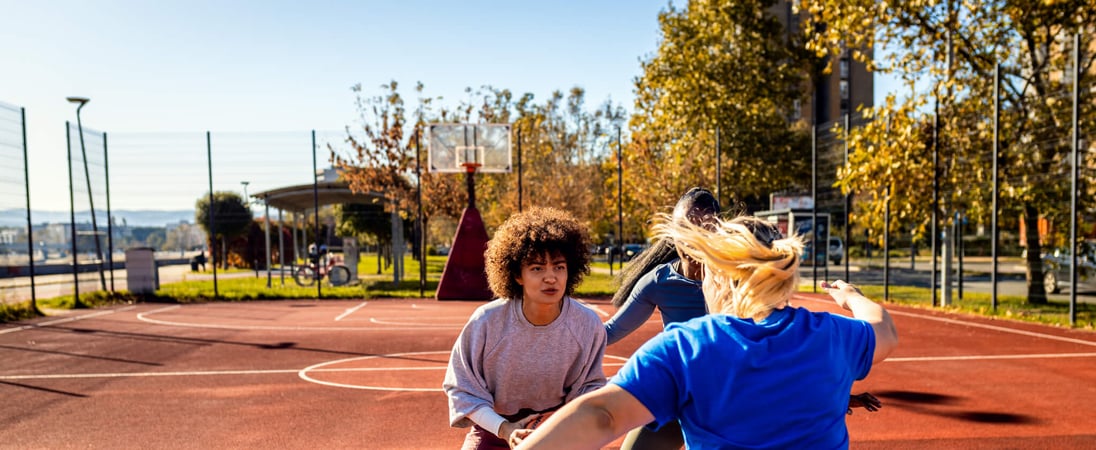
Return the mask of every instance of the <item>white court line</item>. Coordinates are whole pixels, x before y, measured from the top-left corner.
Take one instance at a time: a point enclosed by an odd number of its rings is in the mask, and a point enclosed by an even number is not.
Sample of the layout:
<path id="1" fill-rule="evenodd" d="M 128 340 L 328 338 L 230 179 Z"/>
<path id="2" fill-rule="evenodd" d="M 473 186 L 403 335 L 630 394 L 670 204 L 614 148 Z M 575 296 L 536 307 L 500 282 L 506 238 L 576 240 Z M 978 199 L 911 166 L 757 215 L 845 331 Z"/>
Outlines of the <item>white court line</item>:
<path id="1" fill-rule="evenodd" d="M 137 319 L 144 322 L 162 325 L 182 327 L 239 330 L 253 330 L 276 331 L 282 330 L 305 331 L 401 331 L 431 329 L 448 329 L 459 328 L 459 326 L 431 326 L 427 325 L 414 327 L 390 327 L 384 328 L 360 327 L 301 326 L 270 326 L 248 325 L 225 325 L 181 322 L 153 319 L 149 315 L 181 307 L 181 304 L 138 314 Z"/>
<path id="2" fill-rule="evenodd" d="M 302 369 L 280 369 L 258 370 L 247 370 L 200 371 L 178 372 L 113 373 L 59 374 L 23 375 L 0 375 L 0 380 L 68 379 L 113 378 L 142 378 L 165 377 L 212 376 L 240 375 L 299 374 Z M 309 369 L 308 372 L 338 373 L 353 372 L 409 371 L 428 371 L 446 370 L 445 366 L 438 366 L 432 367 L 392 367 Z M 603 363 L 603 367 L 613 367 L 622 366 L 624 363 Z"/>
<path id="3" fill-rule="evenodd" d="M 1027 336 L 1091 346 L 1096 346 L 1096 341 L 1090 341 L 1016 329 L 999 326 L 984 324 L 922 314 L 899 311 L 888 310 L 888 313 L 895 316 L 903 316 L 923 319 L 964 326 L 974 327 Z M 833 303 L 797 295 L 792 298 L 799 300 L 813 301 L 821 303 Z"/>
<path id="4" fill-rule="evenodd" d="M 129 306 L 115 310 L 101 311 L 80 316 L 71 317 L 38 323 L 30 325 L 26 325 L 19 327 L 7 329 L 0 331 L 0 334 L 4 334 L 17 332 L 40 327 L 54 325 L 64 323 L 106 315 L 112 314 L 116 312 L 127 311 L 136 308 L 136 306 Z"/>
<path id="5" fill-rule="evenodd" d="M 990 360 L 1023 359 L 1042 359 L 1065 358 L 1073 358 L 1096 357 L 1096 353 L 1061 353 L 1059 354 L 1030 354 L 1008 355 L 984 355 L 962 356 L 911 357 L 887 358 L 884 362 L 925 362 L 948 361 Z"/>
<path id="6" fill-rule="evenodd" d="M 366 305 L 369 302 L 362 302 L 362 303 L 352 308 L 346 310 L 345 312 L 334 319 L 335 321 L 339 321 L 355 312 Z"/>
<path id="7" fill-rule="evenodd" d="M 410 322 L 403 322 L 371 317 L 368 322 L 381 325 L 397 325 L 411 327 L 415 329 L 430 329 L 435 327 L 452 328 L 462 328 L 465 324 L 466 317 L 458 317 L 458 322 L 450 325 L 444 325 Z M 433 317 L 436 319 L 447 319 L 450 317 Z"/>
<path id="8" fill-rule="evenodd" d="M 347 358 L 318 363 L 300 370 L 298 374 L 300 379 L 313 383 L 333 387 L 367 390 L 419 392 L 441 392 L 443 389 L 437 388 L 393 387 L 358 384 L 350 384 L 333 382 L 314 378 L 309 375 L 311 373 L 325 371 L 332 371 L 347 372 L 393 370 L 393 368 L 370 368 L 322 369 L 327 366 L 352 362 L 393 357 L 417 356 L 429 354 L 449 355 L 450 351 L 423 351 L 380 355 L 375 355 Z M 624 365 L 621 363 L 605 364 L 604 359 L 609 358 L 624 362 L 627 358 L 605 354 L 603 358 L 603 366 L 615 366 Z M 407 370 L 435 370 L 445 368 L 440 366 L 409 369 Z"/>
<path id="9" fill-rule="evenodd" d="M 591 304 L 579 299 L 575 299 L 575 300 L 593 310 L 599 314 L 604 317 L 609 317 L 612 315 L 605 311 L 603 311 L 600 305 L 595 305 Z"/>
<path id="10" fill-rule="evenodd" d="M 1016 329 L 972 322 L 967 322 L 954 319 L 924 315 L 898 311 L 887 311 L 892 315 L 912 317 L 965 326 L 981 328 L 997 331 L 1022 335 L 1060 341 L 1092 346 L 1096 346 L 1096 342 L 1053 335 Z"/>

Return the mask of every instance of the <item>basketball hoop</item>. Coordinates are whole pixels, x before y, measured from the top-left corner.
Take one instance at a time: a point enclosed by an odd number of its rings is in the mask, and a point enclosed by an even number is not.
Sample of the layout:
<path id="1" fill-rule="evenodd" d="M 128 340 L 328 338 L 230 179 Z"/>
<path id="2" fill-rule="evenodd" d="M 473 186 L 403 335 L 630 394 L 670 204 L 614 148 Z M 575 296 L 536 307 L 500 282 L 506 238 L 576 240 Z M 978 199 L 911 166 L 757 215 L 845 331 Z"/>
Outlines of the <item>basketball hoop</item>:
<path id="1" fill-rule="evenodd" d="M 469 164 L 475 164 L 474 171 L 482 173 L 511 173 L 511 147 L 510 134 L 511 128 L 509 124 L 430 124 L 427 129 L 427 170 L 434 173 L 470 173 Z"/>
<path id="2" fill-rule="evenodd" d="M 465 173 L 468 196 L 468 205 L 462 213 L 451 251 L 438 285 L 436 295 L 439 300 L 490 300 L 493 296 L 486 278 L 484 256 L 488 238 L 483 222 L 475 205 L 475 173 L 509 173 L 511 169 L 510 148 L 510 124 L 432 124 L 427 127 L 428 171 L 435 173 Z"/>

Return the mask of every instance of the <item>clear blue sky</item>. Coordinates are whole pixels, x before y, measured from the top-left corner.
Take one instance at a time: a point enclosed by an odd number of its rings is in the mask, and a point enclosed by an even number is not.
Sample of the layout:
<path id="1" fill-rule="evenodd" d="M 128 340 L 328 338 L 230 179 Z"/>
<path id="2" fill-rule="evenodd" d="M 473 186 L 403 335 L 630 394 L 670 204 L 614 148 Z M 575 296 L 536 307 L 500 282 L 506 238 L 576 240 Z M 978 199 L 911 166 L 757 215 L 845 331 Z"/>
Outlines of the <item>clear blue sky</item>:
<path id="1" fill-rule="evenodd" d="M 0 0 L 5 19 L 0 27 L 0 101 L 27 108 L 33 208 L 68 210 L 68 194 L 49 173 L 64 165 L 64 120 L 75 121 L 75 106 L 65 101 L 66 96 L 88 96 L 92 101 L 81 111 L 85 126 L 112 133 L 194 131 L 292 131 L 341 129 L 357 118 L 351 86 L 360 82 L 371 95 L 379 92 L 375 87 L 392 79 L 401 82 L 407 96 L 416 81 L 424 82 L 427 94 L 444 97 L 449 105 L 464 97 L 464 88 L 490 85 L 544 98 L 552 91 L 582 86 L 592 107 L 608 99 L 631 108 L 633 78 L 640 74 L 639 59 L 656 51 L 659 35 L 656 15 L 667 6 L 667 0 L 449 1 L 400 0 L 396 1 L 118 1 Z"/>

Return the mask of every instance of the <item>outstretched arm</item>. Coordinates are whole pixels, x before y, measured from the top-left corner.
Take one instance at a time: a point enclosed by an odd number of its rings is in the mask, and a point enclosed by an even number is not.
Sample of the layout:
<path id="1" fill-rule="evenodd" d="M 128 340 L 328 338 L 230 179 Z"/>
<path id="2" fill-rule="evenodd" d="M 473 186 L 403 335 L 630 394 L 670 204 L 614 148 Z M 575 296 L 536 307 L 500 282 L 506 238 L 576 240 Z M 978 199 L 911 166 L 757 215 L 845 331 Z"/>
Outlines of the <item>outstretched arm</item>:
<path id="1" fill-rule="evenodd" d="M 603 388 L 582 396 L 566 405 L 554 414 L 542 425 L 535 430 L 520 430 L 511 435 L 510 444 L 512 448 L 527 449 L 599 449 L 630 430 L 653 421 L 654 417 L 646 407 L 630 393 L 617 385 L 609 384 Z"/>
<path id="2" fill-rule="evenodd" d="M 897 347 L 898 339 L 896 328 L 888 312 L 883 307 L 864 296 L 857 287 L 839 279 L 832 284 L 823 282 L 821 286 L 833 297 L 837 304 L 852 312 L 853 316 L 870 324 L 876 337 L 876 344 L 872 363 L 878 363 L 882 361 Z"/>

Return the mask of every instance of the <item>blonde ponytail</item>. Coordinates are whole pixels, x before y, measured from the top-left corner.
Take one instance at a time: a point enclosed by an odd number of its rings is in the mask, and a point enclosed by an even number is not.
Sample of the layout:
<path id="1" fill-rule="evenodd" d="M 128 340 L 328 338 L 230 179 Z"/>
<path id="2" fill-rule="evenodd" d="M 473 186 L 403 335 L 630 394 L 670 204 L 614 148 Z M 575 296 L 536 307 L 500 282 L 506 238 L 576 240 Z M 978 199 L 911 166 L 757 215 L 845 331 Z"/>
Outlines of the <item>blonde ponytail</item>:
<path id="1" fill-rule="evenodd" d="M 669 216 L 659 215 L 652 229 L 654 235 L 672 239 L 681 251 L 705 267 L 704 292 L 710 311 L 759 320 L 767 316 L 774 309 L 779 309 L 787 305 L 798 284 L 798 269 L 804 242 L 797 236 L 783 238 L 774 226 L 756 217 L 742 216 L 729 220 L 715 219 L 715 228 L 710 231 L 685 221 L 672 221 Z"/>

